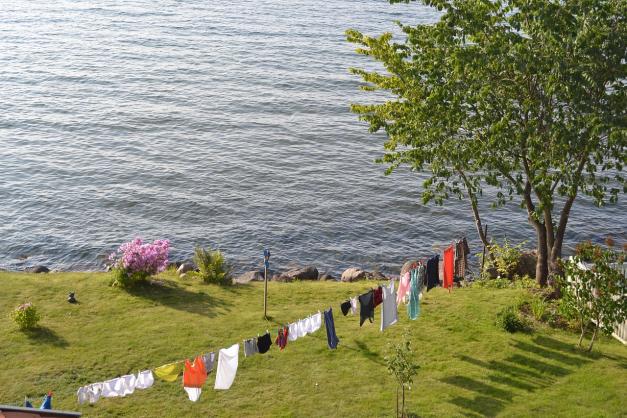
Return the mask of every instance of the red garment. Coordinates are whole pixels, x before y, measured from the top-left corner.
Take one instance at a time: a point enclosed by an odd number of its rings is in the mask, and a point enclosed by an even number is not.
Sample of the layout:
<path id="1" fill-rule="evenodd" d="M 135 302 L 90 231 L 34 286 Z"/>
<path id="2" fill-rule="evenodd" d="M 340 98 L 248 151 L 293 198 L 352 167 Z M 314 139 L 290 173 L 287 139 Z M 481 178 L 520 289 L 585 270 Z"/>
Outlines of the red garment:
<path id="1" fill-rule="evenodd" d="M 183 386 L 186 387 L 197 388 L 201 388 L 205 382 L 207 377 L 207 374 L 205 366 L 201 356 L 197 356 L 195 359 L 193 364 L 186 358 L 185 363 L 183 377 Z"/>
<path id="2" fill-rule="evenodd" d="M 283 350 L 287 344 L 288 338 L 288 331 L 289 333 L 288 327 L 282 327 L 284 328 L 279 328 L 278 333 L 278 335 L 275 341 L 276 345 L 277 344 L 281 350 Z"/>
<path id="3" fill-rule="evenodd" d="M 454 262 L 454 248 L 451 244 L 451 246 L 444 250 L 443 276 L 443 287 L 449 289 L 453 287 Z"/>
<path id="4" fill-rule="evenodd" d="M 378 306 L 379 305 L 383 302 L 383 290 L 381 286 L 378 286 L 377 289 L 374 290 L 374 307 Z"/>

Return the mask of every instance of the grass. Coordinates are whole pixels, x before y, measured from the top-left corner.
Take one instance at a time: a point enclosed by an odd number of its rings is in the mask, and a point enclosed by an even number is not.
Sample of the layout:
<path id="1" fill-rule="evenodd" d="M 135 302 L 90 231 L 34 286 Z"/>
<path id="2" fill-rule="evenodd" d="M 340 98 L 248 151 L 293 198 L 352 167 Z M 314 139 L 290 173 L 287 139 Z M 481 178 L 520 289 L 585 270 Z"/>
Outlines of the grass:
<path id="1" fill-rule="evenodd" d="M 224 288 L 200 283 L 197 279 L 179 280 L 165 273 L 163 286 L 142 287 L 130 293 L 108 286 L 109 276 L 101 273 L 58 273 L 43 275 L 0 272 L 0 404 L 22 404 L 25 395 L 38 400 L 49 390 L 54 391 L 53 408 L 80 411 L 86 416 L 136 416 L 140 417 L 201 416 L 323 416 L 394 416 L 396 388 L 383 363 L 388 344 L 400 341 L 403 330 L 409 330 L 421 369 L 408 396 L 408 412 L 421 416 L 624 416 L 627 406 L 627 348 L 612 339 L 601 339 L 591 355 L 575 349 L 577 335 L 544 327 L 527 334 L 507 334 L 494 326 L 496 312 L 518 299 L 524 290 L 471 288 L 455 290 L 450 294 L 441 289 L 431 290 L 421 304 L 421 317 L 410 322 L 402 309 L 399 323 L 380 333 L 378 308 L 375 323 L 359 327 L 357 316 L 341 317 L 340 302 L 373 286 L 373 282 L 345 283 L 269 283 L 270 322 L 262 319 L 263 285 L 255 284 Z M 102 399 L 95 404 L 79 406 L 74 393 L 81 386 L 223 348 L 269 329 L 275 337 L 277 325 L 297 319 L 332 305 L 340 343 L 337 350 L 328 350 L 324 327 L 314 335 L 289 343 L 283 353 L 274 347 L 266 354 L 243 359 L 243 348 L 235 382 L 229 391 L 214 391 L 212 373 L 198 403 L 190 403 L 180 384 L 157 381 L 153 387 L 122 398 Z M 28 333 L 18 331 L 8 317 L 12 308 L 26 301 L 33 301 L 42 313 L 41 329 Z M 70 305 L 65 300 L 69 291 L 75 291 L 80 304 Z"/>

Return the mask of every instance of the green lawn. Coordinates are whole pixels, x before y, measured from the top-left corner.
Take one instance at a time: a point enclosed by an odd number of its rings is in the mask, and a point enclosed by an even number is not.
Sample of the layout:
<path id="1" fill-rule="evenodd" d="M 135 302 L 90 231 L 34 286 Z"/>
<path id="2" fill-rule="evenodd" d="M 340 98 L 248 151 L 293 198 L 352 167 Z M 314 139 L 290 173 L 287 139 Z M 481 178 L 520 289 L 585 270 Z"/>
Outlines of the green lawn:
<path id="1" fill-rule="evenodd" d="M 356 316 L 341 317 L 338 303 L 371 287 L 374 283 L 269 283 L 271 322 L 262 319 L 263 285 L 255 284 L 224 288 L 201 284 L 195 279 L 180 281 L 164 274 L 167 284 L 129 293 L 108 286 L 109 276 L 99 273 L 64 273 L 41 275 L 0 272 L 0 404 L 21 404 L 25 395 L 37 399 L 49 390 L 54 391 L 54 408 L 81 411 L 86 416 L 138 416 L 142 417 L 199 416 L 286 416 L 361 417 L 394 415 L 395 387 L 383 364 L 388 343 L 398 342 L 404 329 L 410 331 L 421 369 L 408 398 L 409 411 L 420 416 L 627 416 L 627 348 L 612 339 L 601 339 L 590 356 L 574 348 L 577 336 L 542 327 L 529 334 L 506 334 L 493 326 L 496 311 L 516 300 L 523 290 L 458 289 L 449 294 L 440 288 L 430 291 L 421 305 L 422 314 L 417 321 L 409 321 L 403 309 L 399 323 L 380 333 L 378 308 L 375 323 L 360 327 Z M 214 391 L 212 373 L 198 403 L 189 402 L 181 384 L 157 381 L 153 387 L 124 398 L 102 399 L 94 405 L 79 406 L 74 393 L 81 386 L 223 348 L 269 329 L 275 337 L 277 324 L 291 321 L 332 306 L 340 344 L 337 350 L 328 350 L 324 327 L 315 334 L 290 343 L 282 353 L 274 346 L 269 353 L 245 359 L 241 348 L 239 370 L 230 391 Z M 27 300 L 36 304 L 43 316 L 41 330 L 31 335 L 17 331 L 7 315 L 14 307 Z M 67 292 L 75 290 L 80 304 L 72 306 L 65 301 Z"/>

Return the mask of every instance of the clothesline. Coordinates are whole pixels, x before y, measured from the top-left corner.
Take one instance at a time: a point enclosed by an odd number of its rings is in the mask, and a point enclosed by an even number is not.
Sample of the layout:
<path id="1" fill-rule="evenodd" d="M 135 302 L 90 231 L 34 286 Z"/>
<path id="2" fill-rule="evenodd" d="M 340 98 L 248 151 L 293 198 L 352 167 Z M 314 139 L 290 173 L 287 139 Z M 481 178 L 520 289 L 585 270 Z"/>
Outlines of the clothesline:
<path id="1" fill-rule="evenodd" d="M 439 256 L 435 255 L 428 260 L 426 264 L 420 263 L 412 268 L 399 278 L 398 292 L 395 288 L 395 279 L 390 279 L 387 284 L 380 284 L 363 294 L 349 298 L 339 305 L 344 317 L 350 311 L 353 316 L 357 313 L 357 303 L 360 307 L 360 328 L 367 320 L 374 323 L 374 309 L 382 303 L 380 332 L 398 321 L 398 307 L 404 300 L 407 305 L 408 315 L 411 320 L 417 319 L 420 313 L 419 302 L 423 295 L 424 290 L 428 291 L 435 286 L 435 280 L 439 281 L 438 274 Z M 96 403 L 100 397 L 124 397 L 133 393 L 137 389 L 148 389 L 154 384 L 153 370 L 157 377 L 168 382 L 175 382 L 183 371 L 183 386 L 190 400 L 194 402 L 198 400 L 208 374 L 213 371 L 215 360 L 215 351 L 205 354 L 197 355 L 192 363 L 187 359 L 169 363 L 151 370 L 140 371 L 137 375 L 126 375 L 113 379 L 84 386 L 77 390 L 78 403 Z M 329 349 L 336 349 L 340 341 L 336 334 L 332 308 L 323 312 L 319 311 L 303 319 L 283 325 L 279 328 L 275 342 L 282 351 L 289 341 L 294 341 L 319 330 L 324 316 Z M 235 378 L 239 362 L 239 342 L 219 350 L 214 390 L 225 390 L 230 388 Z M 263 354 L 269 350 L 272 344 L 271 333 L 267 330 L 264 335 L 243 340 L 245 358 L 259 353 Z M 452 268 L 457 267 L 458 241 L 444 251 L 444 285 L 450 289 L 452 285 Z M 465 265 L 468 252 L 466 243 L 460 254 L 464 257 L 460 265 Z M 446 252 L 455 246 L 454 259 L 450 261 L 450 255 Z"/>

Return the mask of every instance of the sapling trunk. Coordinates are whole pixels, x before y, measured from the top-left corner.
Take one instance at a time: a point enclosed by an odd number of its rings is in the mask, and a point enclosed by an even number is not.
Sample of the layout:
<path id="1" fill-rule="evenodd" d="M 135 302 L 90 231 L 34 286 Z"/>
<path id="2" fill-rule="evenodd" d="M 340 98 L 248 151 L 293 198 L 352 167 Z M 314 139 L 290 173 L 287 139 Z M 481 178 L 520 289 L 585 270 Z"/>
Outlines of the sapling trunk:
<path id="1" fill-rule="evenodd" d="M 594 329 L 594 330 L 589 346 L 587 350 L 589 352 L 591 351 L 598 331 L 599 325 L 597 324 Z"/>

